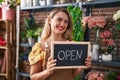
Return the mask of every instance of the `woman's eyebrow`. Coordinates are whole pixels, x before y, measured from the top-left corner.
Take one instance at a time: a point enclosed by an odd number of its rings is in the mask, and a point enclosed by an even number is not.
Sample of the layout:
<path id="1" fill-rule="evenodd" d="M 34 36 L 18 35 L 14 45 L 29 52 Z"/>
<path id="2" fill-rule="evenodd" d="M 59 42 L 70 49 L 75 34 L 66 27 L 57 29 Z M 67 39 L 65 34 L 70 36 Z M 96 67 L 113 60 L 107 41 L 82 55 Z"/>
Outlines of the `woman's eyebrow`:
<path id="1" fill-rule="evenodd" d="M 64 19 L 62 17 L 58 17 L 60 19 Z M 65 19 L 65 21 L 68 21 L 68 19 Z"/>

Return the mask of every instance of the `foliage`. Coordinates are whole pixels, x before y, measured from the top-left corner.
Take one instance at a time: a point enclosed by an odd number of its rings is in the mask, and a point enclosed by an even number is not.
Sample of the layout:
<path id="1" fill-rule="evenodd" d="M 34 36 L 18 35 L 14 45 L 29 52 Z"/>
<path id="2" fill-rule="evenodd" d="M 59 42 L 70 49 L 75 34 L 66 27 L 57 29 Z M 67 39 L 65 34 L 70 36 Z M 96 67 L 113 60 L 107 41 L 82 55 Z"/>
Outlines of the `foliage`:
<path id="1" fill-rule="evenodd" d="M 82 20 L 81 22 L 82 18 L 82 11 L 80 7 L 75 7 L 70 5 L 70 6 L 67 7 L 68 11 L 71 13 L 73 26 L 73 40 L 76 41 L 83 41 L 84 39 L 84 30 L 82 26 Z"/>
<path id="2" fill-rule="evenodd" d="M 1 0 L 2 2 L 2 7 L 6 8 L 7 9 L 15 9 L 17 5 L 17 4 L 16 0 L 11 0 L 7 1 Z"/>
<path id="3" fill-rule="evenodd" d="M 32 37 L 32 38 L 36 37 L 35 34 L 35 29 L 31 30 L 33 29 L 29 30 L 27 30 L 26 36 L 27 38 Z"/>
<path id="4" fill-rule="evenodd" d="M 5 0 L 0 0 L 0 4 L 3 4 L 1 3 Z"/>
<path id="5" fill-rule="evenodd" d="M 113 20 L 116 21 L 116 27 L 119 32 L 120 30 L 120 10 L 118 10 L 113 16 Z"/>
<path id="6" fill-rule="evenodd" d="M 79 76 L 75 78 L 73 79 L 75 80 L 82 80 L 80 76 Z"/>
<path id="7" fill-rule="evenodd" d="M 23 31 L 21 33 L 21 38 L 26 38 L 26 33 L 27 32 Z"/>
<path id="8" fill-rule="evenodd" d="M 117 79 L 116 75 L 117 76 L 116 72 L 108 72 L 107 75 L 107 79 L 104 80 L 117 80 Z"/>
<path id="9" fill-rule="evenodd" d="M 40 27 L 35 31 L 35 36 L 41 36 L 43 29 L 44 28 Z"/>
<path id="10" fill-rule="evenodd" d="M 35 32 L 37 28 L 37 27 L 36 23 L 35 23 L 33 18 L 24 18 L 25 28 L 26 33 L 26 37 L 36 37 Z"/>

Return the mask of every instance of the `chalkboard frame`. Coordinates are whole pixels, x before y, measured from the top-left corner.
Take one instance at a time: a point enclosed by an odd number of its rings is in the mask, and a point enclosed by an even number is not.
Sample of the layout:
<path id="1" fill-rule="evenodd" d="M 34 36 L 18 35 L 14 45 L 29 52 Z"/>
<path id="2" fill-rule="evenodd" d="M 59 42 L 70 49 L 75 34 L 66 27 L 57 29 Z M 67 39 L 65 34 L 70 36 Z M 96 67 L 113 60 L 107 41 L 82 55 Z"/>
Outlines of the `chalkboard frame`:
<path id="1" fill-rule="evenodd" d="M 70 45 L 74 44 L 77 45 L 75 44 L 80 45 L 84 45 L 84 44 L 88 46 L 87 49 L 87 54 L 85 55 L 90 56 L 90 54 L 91 50 L 90 52 L 91 48 L 90 42 L 82 42 L 68 41 L 52 41 L 51 44 L 51 56 L 55 59 L 54 55 L 55 51 L 54 53 L 54 47 L 57 43 L 57 45 L 61 44 L 59 45 L 63 44 L 61 45 L 72 44 Z M 56 65 L 55 68 L 58 69 L 65 69 L 69 68 L 67 69 L 72 68 L 87 68 L 87 66 L 85 65 L 81 65 L 75 66 L 71 65 L 73 66 L 60 66 Z"/>

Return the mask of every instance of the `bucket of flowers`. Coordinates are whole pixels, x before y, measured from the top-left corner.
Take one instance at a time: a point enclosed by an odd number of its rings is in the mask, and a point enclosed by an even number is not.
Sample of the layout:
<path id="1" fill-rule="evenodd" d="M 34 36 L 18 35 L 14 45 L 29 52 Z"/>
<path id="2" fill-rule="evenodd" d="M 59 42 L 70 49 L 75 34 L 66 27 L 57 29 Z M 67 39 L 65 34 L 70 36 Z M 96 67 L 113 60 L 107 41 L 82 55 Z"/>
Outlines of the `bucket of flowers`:
<path id="1" fill-rule="evenodd" d="M 114 39 L 115 35 L 110 32 L 109 30 L 105 30 L 105 31 L 100 32 L 100 42 L 101 48 L 100 46 L 99 53 L 103 54 L 102 55 L 102 60 L 105 61 L 111 61 L 112 59 L 112 51 L 114 50 L 115 46 L 114 42 L 115 44 Z"/>
<path id="2" fill-rule="evenodd" d="M 16 0 L 8 0 L 10 1 L 6 0 L 8 1 L 3 1 L 1 7 L 2 5 L 2 19 L 5 20 L 15 20 L 15 10 L 17 5 Z"/>

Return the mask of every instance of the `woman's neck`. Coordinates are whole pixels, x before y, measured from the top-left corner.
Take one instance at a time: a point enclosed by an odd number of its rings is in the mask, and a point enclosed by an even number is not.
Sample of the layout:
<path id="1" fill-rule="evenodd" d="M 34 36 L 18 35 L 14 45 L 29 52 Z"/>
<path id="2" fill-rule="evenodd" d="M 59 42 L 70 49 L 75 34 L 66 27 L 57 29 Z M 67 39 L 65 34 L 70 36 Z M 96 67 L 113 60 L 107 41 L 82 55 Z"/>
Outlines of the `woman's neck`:
<path id="1" fill-rule="evenodd" d="M 52 35 L 47 39 L 50 41 L 64 41 L 66 40 L 62 38 L 62 35 Z"/>

